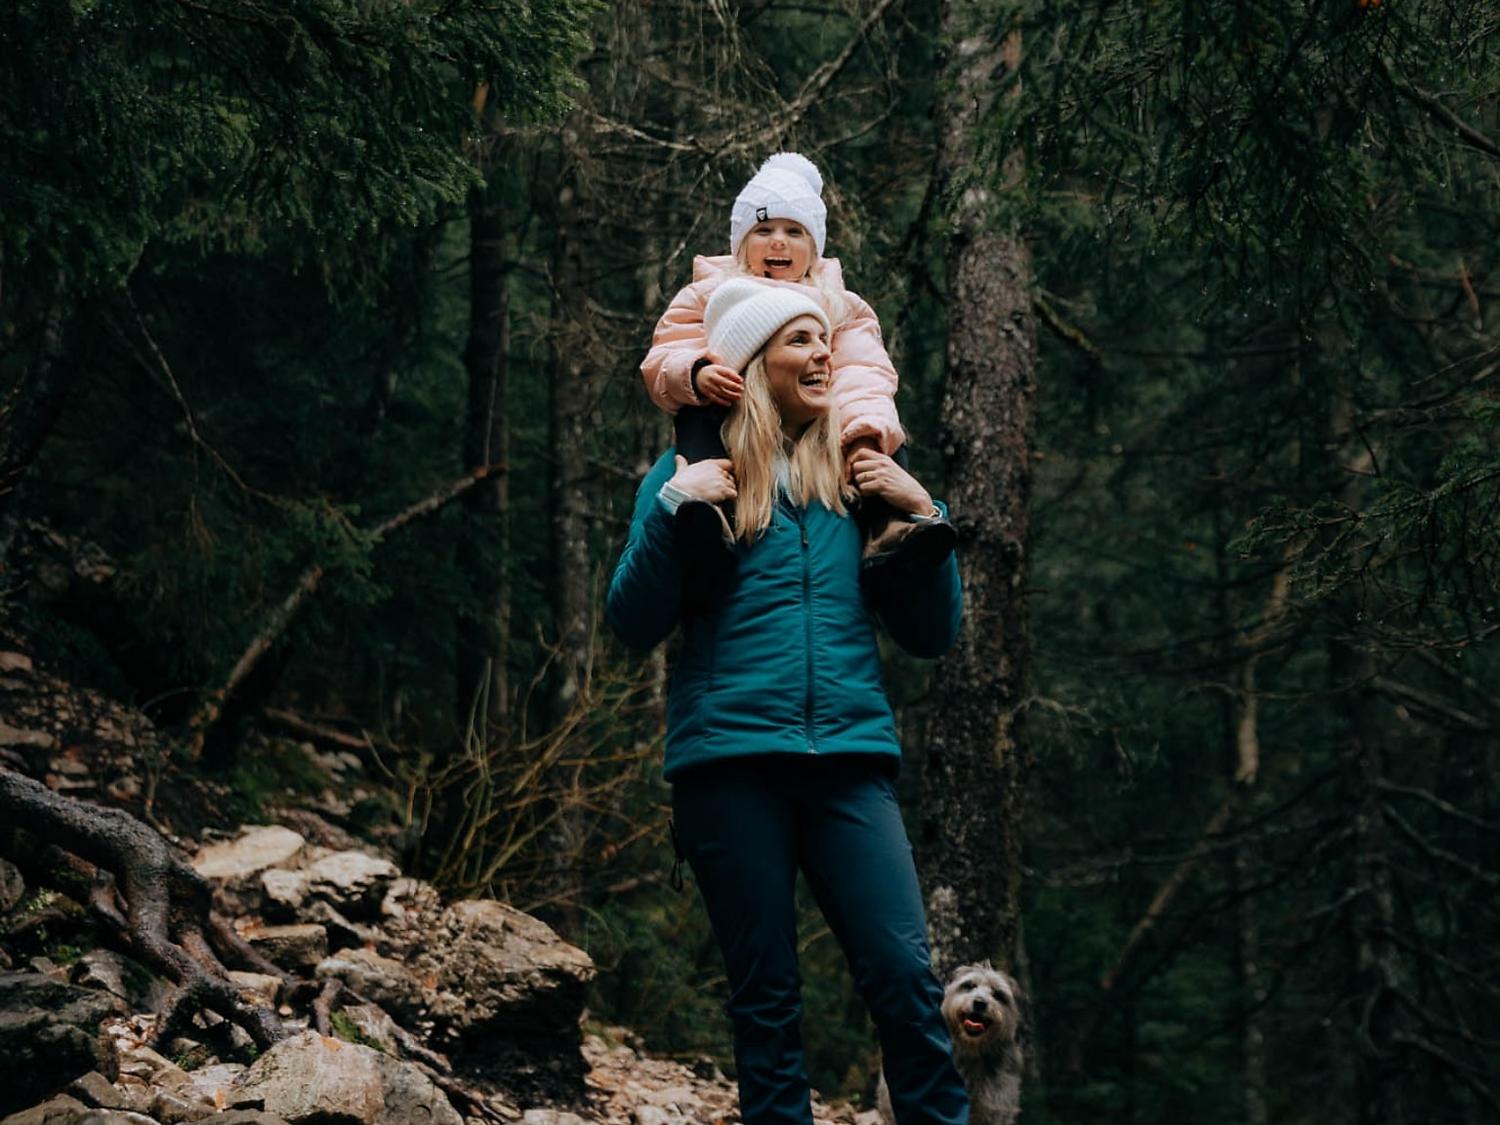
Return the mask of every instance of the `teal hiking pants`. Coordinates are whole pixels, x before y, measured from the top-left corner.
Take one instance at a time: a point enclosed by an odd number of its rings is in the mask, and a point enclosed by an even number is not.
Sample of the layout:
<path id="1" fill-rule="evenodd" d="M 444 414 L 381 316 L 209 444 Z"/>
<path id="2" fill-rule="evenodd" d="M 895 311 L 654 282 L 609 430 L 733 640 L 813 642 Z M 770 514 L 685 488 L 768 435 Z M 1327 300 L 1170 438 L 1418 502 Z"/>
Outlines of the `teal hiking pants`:
<path id="1" fill-rule="evenodd" d="M 698 882 L 727 969 L 742 1120 L 747 1125 L 812 1125 L 809 1085 L 804 1066 L 794 890 L 799 868 L 846 956 L 859 991 L 877 1028 L 893 1105 L 899 1125 L 967 1125 L 968 1097 L 952 1060 L 950 1039 L 940 1013 L 942 989 L 931 968 L 922 903 L 913 861 L 890 774 L 894 762 L 837 753 L 826 757 L 766 755 L 710 764 L 677 776 L 672 791 L 677 838 Z"/>

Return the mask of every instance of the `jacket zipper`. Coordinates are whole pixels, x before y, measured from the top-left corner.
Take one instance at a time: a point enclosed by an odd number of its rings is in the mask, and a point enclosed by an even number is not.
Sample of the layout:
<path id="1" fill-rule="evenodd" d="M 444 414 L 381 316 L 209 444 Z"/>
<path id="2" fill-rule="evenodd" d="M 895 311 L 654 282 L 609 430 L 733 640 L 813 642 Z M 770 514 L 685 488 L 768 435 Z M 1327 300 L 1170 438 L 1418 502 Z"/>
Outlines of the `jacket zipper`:
<path id="1" fill-rule="evenodd" d="M 809 751 L 817 754 L 814 726 L 815 697 L 811 602 L 809 539 L 802 512 L 798 509 L 796 516 L 799 529 L 802 553 L 803 600 L 806 686 L 804 722 Z"/>

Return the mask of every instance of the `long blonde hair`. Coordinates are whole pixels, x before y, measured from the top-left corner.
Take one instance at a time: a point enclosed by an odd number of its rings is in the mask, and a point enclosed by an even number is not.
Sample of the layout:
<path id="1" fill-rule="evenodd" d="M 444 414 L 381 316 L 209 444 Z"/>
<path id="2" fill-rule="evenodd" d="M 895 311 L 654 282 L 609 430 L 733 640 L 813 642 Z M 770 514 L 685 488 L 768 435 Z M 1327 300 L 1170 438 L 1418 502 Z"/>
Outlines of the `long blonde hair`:
<path id="1" fill-rule="evenodd" d="M 818 290 L 820 301 L 829 317 L 831 331 L 836 332 L 849 317 L 849 309 L 842 289 L 834 284 L 828 273 L 823 267 L 823 260 L 815 250 L 808 271 L 800 282 Z M 743 239 L 734 255 L 735 273 L 746 276 L 757 277 L 750 269 L 748 254 L 748 239 Z"/>
<path id="2" fill-rule="evenodd" d="M 763 348 L 743 369 L 744 392 L 720 430 L 734 467 L 737 493 L 734 515 L 736 537 L 749 544 L 770 526 L 778 490 L 777 463 L 784 456 L 789 470 L 788 492 L 794 501 L 805 507 L 815 500 L 842 516 L 856 492 L 846 483 L 837 407 L 830 402 L 827 412 L 809 424 L 795 440 L 788 444 L 782 429 L 780 411 L 771 394 Z"/>

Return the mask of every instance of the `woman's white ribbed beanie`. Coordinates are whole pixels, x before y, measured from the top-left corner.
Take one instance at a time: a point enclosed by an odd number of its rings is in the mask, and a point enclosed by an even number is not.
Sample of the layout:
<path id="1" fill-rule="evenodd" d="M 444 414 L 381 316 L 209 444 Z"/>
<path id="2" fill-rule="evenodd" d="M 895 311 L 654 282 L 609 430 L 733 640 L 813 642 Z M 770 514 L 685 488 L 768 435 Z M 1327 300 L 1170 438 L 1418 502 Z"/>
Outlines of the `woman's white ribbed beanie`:
<path id="1" fill-rule="evenodd" d="M 742 190 L 733 204 L 730 225 L 730 254 L 736 254 L 744 237 L 755 223 L 775 219 L 790 219 L 801 223 L 813 237 L 818 256 L 822 256 L 826 239 L 827 209 L 821 197 L 823 180 L 816 166 L 806 157 L 794 152 L 783 152 L 770 155 Z"/>
<path id="2" fill-rule="evenodd" d="M 830 321 L 826 313 L 812 297 L 797 291 L 795 287 L 776 285 L 749 278 L 732 278 L 719 285 L 709 298 L 704 313 L 708 351 L 717 361 L 738 371 L 743 371 L 750 361 L 782 326 L 798 316 L 811 315 L 818 319 L 826 332 L 831 332 Z"/>

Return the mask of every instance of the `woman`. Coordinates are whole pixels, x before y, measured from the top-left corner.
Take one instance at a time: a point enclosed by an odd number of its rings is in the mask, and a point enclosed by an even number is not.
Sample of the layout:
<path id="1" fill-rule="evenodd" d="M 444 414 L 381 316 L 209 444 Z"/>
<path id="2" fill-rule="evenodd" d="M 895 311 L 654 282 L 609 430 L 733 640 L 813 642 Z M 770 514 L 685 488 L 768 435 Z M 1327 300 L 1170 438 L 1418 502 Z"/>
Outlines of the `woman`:
<path id="1" fill-rule="evenodd" d="M 685 635 L 669 698 L 665 775 L 672 784 L 677 837 L 698 881 L 728 971 L 742 1117 L 746 1125 L 813 1122 L 803 1060 L 793 887 L 800 867 L 844 951 L 879 1032 L 893 1105 L 901 1125 L 967 1122 L 968 1104 L 939 1009 L 942 989 L 931 971 L 920 894 L 893 787 L 900 754 L 872 627 L 857 577 L 861 535 L 847 513 L 854 494 L 845 481 L 838 422 L 830 397 L 829 319 L 816 301 L 789 288 L 768 288 L 747 279 L 718 287 L 704 312 L 713 353 L 743 373 L 744 393 L 723 427 L 730 458 L 688 464 L 681 456 L 663 456 L 641 485 L 629 539 L 611 581 L 607 609 L 611 625 L 631 645 L 649 649 L 682 621 Z M 936 656 L 953 643 L 961 609 L 956 566 L 951 555 L 940 564 L 912 570 L 882 613 L 896 641 L 917 655 Z M 677 507 L 734 501 L 736 567 L 692 612 L 684 612 L 683 572 L 672 542 Z M 864 449 L 853 460 L 852 488 L 919 520 L 944 516 L 919 483 L 882 453 Z"/>

